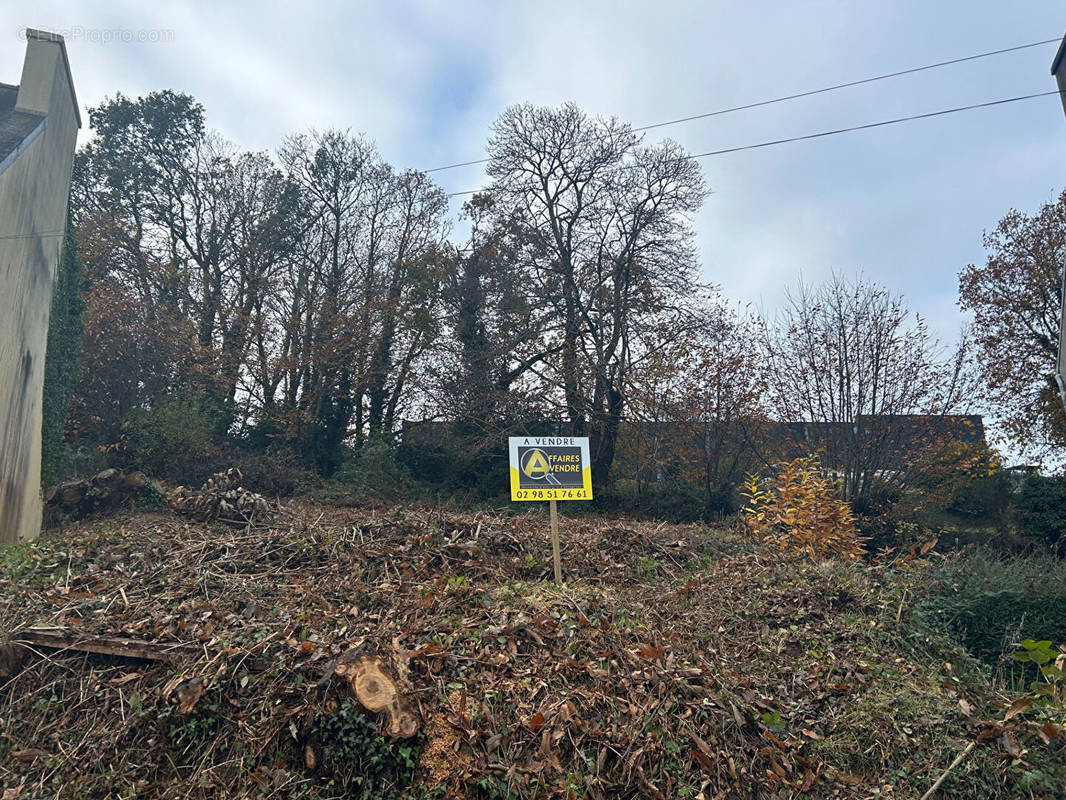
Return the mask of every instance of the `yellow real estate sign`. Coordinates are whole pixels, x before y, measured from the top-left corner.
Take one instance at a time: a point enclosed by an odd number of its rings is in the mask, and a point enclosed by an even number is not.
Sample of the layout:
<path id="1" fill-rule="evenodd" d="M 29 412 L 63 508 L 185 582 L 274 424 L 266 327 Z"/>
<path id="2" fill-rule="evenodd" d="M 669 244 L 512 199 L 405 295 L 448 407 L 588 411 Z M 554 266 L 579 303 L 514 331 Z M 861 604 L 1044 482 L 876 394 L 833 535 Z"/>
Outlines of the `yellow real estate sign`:
<path id="1" fill-rule="evenodd" d="M 587 437 L 509 437 L 509 451 L 511 500 L 516 501 L 572 500 L 592 500 L 591 467 L 589 453 L 589 441 Z"/>

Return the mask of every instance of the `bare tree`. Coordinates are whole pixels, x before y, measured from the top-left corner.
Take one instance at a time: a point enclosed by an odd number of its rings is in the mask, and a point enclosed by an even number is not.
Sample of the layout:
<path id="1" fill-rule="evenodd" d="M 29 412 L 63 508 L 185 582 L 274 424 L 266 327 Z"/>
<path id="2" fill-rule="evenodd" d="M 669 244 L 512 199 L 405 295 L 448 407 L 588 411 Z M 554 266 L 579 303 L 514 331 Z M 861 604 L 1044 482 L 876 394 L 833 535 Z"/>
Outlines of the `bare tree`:
<path id="1" fill-rule="evenodd" d="M 352 435 L 357 446 L 368 437 L 384 437 L 391 432 L 414 366 L 439 332 L 440 253 L 447 230 L 444 218 L 447 203 L 442 191 L 421 172 L 396 173 L 363 138 L 336 131 L 291 137 L 281 151 L 281 161 L 303 197 L 304 232 L 295 262 L 287 278 L 286 301 L 278 308 L 284 333 L 278 360 L 286 365 L 283 396 L 288 407 L 295 411 L 296 435 L 317 465 L 329 473 L 340 463 L 342 444 Z"/>
<path id="2" fill-rule="evenodd" d="M 839 475 L 844 498 L 851 499 L 869 492 L 877 478 L 906 485 L 917 447 L 929 446 L 929 437 L 959 435 L 959 431 L 945 431 L 935 418 L 962 410 L 972 395 L 973 385 L 966 370 L 968 346 L 964 335 L 954 352 L 946 356 L 919 316 L 910 314 L 902 299 L 877 284 L 835 276 L 819 287 L 802 284 L 788 295 L 786 305 L 775 320 L 763 322 L 762 334 L 771 409 L 781 421 L 803 424 L 806 440 Z"/>
<path id="3" fill-rule="evenodd" d="M 648 147 L 625 122 L 590 118 L 572 103 L 557 108 L 511 107 L 496 121 L 490 143 L 488 172 L 494 180 L 492 189 L 502 208 L 509 209 L 526 224 L 535 257 L 532 267 L 538 301 L 551 306 L 561 322 L 561 354 L 545 373 L 559 388 L 561 402 L 574 433 L 591 436 L 594 481 L 603 484 L 609 479 L 633 355 L 650 329 L 649 320 L 686 296 L 695 286 L 695 255 L 689 218 L 699 207 L 706 193 L 699 168 L 679 146 L 669 141 Z"/>
<path id="4" fill-rule="evenodd" d="M 660 347 L 647 352 L 634 366 L 629 397 L 629 421 L 624 439 L 635 460 L 637 478 L 655 477 L 658 481 L 670 473 L 703 489 L 706 507 L 711 513 L 730 509 L 735 488 L 756 463 L 759 449 L 752 444 L 765 431 L 764 384 L 756 322 L 748 315 L 726 305 L 716 293 L 706 292 L 694 298 L 690 312 L 682 318 L 669 320 L 659 335 Z"/>

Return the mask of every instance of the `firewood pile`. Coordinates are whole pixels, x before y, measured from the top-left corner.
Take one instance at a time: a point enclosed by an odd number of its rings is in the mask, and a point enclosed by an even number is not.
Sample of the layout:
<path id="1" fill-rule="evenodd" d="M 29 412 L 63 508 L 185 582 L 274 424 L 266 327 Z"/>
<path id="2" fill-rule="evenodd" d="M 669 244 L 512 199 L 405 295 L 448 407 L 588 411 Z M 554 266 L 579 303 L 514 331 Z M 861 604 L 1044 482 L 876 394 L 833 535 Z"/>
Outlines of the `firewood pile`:
<path id="1" fill-rule="evenodd" d="M 225 471 L 213 475 L 198 492 L 179 485 L 169 496 L 168 503 L 175 512 L 201 522 L 212 522 L 217 521 L 239 526 L 265 521 L 270 518 L 271 510 L 269 502 L 261 495 L 240 486 L 243 476 L 238 468 L 230 468 Z"/>
<path id="2" fill-rule="evenodd" d="M 46 495 L 45 502 L 49 510 L 75 519 L 79 519 L 93 512 L 114 510 L 128 504 L 156 487 L 141 472 L 125 472 L 112 468 L 103 470 L 89 478 L 67 481 L 53 487 Z"/>

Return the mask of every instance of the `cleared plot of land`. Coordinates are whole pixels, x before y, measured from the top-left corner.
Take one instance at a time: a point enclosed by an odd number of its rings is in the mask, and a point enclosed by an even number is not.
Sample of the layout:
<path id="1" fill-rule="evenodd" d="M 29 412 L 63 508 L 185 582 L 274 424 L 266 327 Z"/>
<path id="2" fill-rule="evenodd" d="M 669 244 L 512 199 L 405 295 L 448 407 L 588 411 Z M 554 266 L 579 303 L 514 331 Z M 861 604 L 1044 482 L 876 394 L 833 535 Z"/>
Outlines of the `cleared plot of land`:
<path id="1" fill-rule="evenodd" d="M 293 503 L 271 525 L 242 529 L 190 524 L 169 514 L 140 513 L 86 523 L 5 555 L 0 575 L 0 610 L 8 643 L 0 660 L 0 777 L 9 797 L 587 797 L 740 798 L 920 796 L 971 742 L 980 742 L 948 776 L 938 797 L 1025 797 L 1009 752 L 1028 734 L 1020 717 L 1005 726 L 981 721 L 1005 714 L 965 656 L 915 621 L 909 609 L 922 564 L 875 566 L 807 561 L 754 548 L 742 534 L 702 527 L 580 519 L 562 521 L 567 584 L 553 585 L 544 515 L 464 514 L 416 509 L 362 510 Z M 393 702 L 416 715 L 418 731 L 412 738 L 382 738 Z M 353 698 L 353 664 L 371 661 L 376 714 Z"/>

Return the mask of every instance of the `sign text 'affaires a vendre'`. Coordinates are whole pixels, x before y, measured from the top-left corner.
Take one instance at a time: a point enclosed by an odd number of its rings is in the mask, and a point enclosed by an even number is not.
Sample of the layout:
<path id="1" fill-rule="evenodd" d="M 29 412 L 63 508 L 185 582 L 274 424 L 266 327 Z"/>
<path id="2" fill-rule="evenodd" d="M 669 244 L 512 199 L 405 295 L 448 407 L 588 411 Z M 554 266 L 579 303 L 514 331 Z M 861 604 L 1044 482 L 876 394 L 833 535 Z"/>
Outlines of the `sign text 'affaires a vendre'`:
<path id="1" fill-rule="evenodd" d="M 592 500 L 591 470 L 588 438 L 557 436 L 539 437 L 509 437 L 509 453 L 511 497 L 513 501 L 576 500 Z"/>

